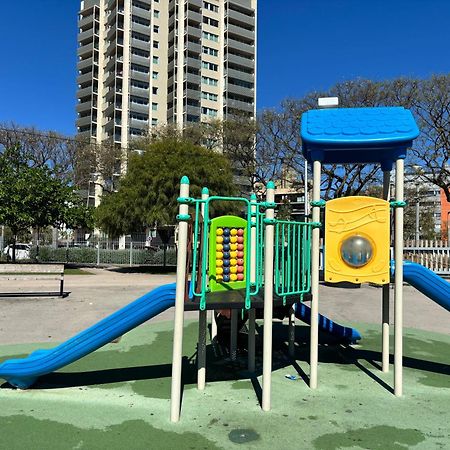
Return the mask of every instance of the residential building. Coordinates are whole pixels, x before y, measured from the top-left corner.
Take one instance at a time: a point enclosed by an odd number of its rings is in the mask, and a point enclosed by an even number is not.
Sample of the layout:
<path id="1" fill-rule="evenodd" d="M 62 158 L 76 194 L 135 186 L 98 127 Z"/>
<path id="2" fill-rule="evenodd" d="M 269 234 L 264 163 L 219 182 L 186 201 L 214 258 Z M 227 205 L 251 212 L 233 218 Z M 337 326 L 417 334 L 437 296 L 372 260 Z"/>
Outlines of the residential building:
<path id="1" fill-rule="evenodd" d="M 150 127 L 174 122 L 181 127 L 190 122 L 206 121 L 212 118 L 228 118 L 239 113 L 254 117 L 256 104 L 256 0 L 82 0 L 79 14 L 78 57 L 77 127 L 79 135 L 98 143 L 109 140 L 126 149 L 131 139 L 145 134 Z"/>

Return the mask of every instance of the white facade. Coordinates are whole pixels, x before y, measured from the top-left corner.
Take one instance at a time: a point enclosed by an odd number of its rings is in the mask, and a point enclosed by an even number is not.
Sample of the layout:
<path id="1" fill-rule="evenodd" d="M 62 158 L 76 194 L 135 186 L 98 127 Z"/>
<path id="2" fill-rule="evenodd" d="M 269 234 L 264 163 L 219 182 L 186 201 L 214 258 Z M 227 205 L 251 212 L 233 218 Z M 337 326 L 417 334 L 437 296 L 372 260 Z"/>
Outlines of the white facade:
<path id="1" fill-rule="evenodd" d="M 168 123 L 176 123 L 181 126 L 189 122 L 205 121 L 214 118 L 225 118 L 235 114 L 244 114 L 254 118 L 256 109 L 256 0 L 83 0 L 79 12 L 78 84 L 77 127 L 79 135 L 100 143 L 109 139 L 126 149 L 130 138 L 144 134 L 150 127 Z"/>

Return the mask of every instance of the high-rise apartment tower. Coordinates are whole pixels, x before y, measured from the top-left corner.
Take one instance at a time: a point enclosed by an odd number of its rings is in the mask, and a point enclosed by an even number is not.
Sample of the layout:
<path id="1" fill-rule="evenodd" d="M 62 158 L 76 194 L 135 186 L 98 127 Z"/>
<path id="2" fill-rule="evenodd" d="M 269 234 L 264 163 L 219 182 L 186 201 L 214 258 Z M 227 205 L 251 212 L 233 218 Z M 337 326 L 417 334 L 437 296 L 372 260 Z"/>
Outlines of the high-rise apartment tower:
<path id="1" fill-rule="evenodd" d="M 99 142 L 110 140 L 126 148 L 130 138 L 142 135 L 152 126 L 168 123 L 176 123 L 181 126 L 190 122 L 206 121 L 211 118 L 226 118 L 238 114 L 255 115 L 256 91 L 256 0 L 83 0 L 79 14 L 78 82 L 77 127 L 79 134 Z"/>

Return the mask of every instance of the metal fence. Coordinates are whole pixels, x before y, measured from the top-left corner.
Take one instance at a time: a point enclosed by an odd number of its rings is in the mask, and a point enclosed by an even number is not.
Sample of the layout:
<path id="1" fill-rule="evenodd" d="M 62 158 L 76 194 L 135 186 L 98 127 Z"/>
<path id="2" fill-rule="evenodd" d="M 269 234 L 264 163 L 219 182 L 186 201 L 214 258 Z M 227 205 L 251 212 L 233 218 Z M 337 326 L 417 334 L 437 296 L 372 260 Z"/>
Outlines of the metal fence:
<path id="1" fill-rule="evenodd" d="M 103 240 L 99 240 L 95 242 L 69 242 L 55 246 L 35 246 L 30 249 L 30 259 L 36 261 L 44 263 L 51 262 L 94 265 L 139 266 L 143 265 L 152 266 L 161 266 L 163 267 L 176 265 L 176 248 L 174 245 L 157 247 L 151 246 L 144 242 L 127 242 L 122 245 L 119 241 Z"/>
<path id="2" fill-rule="evenodd" d="M 404 248 L 404 259 L 410 261 L 418 263 L 426 267 L 439 275 L 450 275 L 450 248 L 448 245 L 447 241 L 418 240 L 420 241 L 406 241 Z"/>

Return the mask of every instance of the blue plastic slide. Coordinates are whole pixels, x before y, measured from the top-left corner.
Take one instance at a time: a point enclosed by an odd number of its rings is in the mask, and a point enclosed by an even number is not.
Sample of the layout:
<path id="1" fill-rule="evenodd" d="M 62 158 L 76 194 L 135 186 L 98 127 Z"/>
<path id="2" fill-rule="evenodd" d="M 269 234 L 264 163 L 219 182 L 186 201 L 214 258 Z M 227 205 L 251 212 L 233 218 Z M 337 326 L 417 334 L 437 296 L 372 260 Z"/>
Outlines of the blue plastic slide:
<path id="1" fill-rule="evenodd" d="M 411 262 L 404 262 L 404 280 L 432 300 L 450 312 L 450 284 L 430 270 L 419 264 Z"/>
<path id="2" fill-rule="evenodd" d="M 329 334 L 335 337 L 339 340 L 345 343 L 354 343 L 362 338 L 361 337 L 360 333 L 355 329 L 349 327 L 345 327 L 336 323 L 324 316 L 319 313 L 319 329 L 324 332 Z M 310 325 L 311 319 L 311 309 L 303 303 L 297 303 L 295 306 L 295 314 L 297 318 Z"/>
<path id="3" fill-rule="evenodd" d="M 175 284 L 169 284 L 157 288 L 143 296 L 53 349 L 35 351 L 26 358 L 9 360 L 0 364 L 0 377 L 6 380 L 12 385 L 21 389 L 25 389 L 29 387 L 41 376 L 57 370 L 81 358 L 103 346 L 174 305 L 175 301 Z"/>

